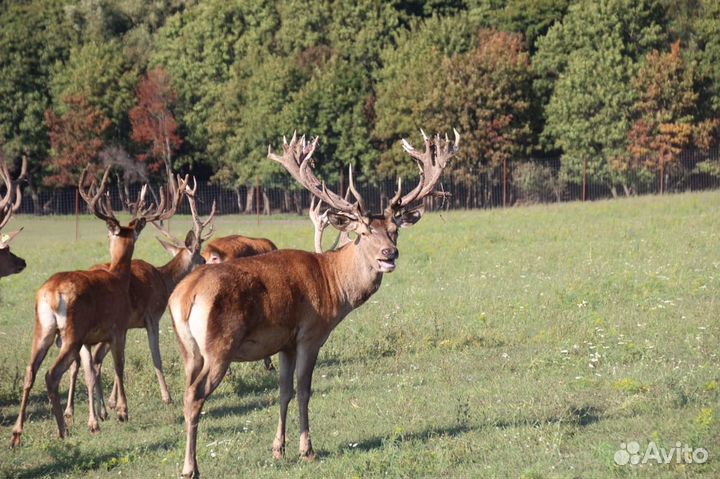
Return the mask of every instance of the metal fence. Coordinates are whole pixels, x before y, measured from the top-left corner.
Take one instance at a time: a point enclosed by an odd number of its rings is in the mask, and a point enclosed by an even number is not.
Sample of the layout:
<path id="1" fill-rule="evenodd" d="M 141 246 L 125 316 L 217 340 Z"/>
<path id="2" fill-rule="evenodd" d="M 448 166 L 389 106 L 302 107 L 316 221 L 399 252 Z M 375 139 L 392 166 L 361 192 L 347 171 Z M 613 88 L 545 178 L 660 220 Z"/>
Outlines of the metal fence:
<path id="1" fill-rule="evenodd" d="M 651 174 L 629 173 L 625 179 L 626 188 L 596 181 L 588 176 L 584 182 L 564 183 L 559 179 L 560 163 L 558 159 L 544 159 L 530 162 L 511 162 L 478 175 L 471 181 L 456 181 L 448 174 L 442 180 L 441 187 L 448 195 L 443 198 L 431 198 L 426 205 L 429 209 L 458 209 L 491 208 L 536 203 L 603 199 L 617 196 L 655 194 L 660 193 L 660 173 Z M 248 214 L 301 213 L 309 206 L 310 195 L 289 178 L 273 185 L 245 186 L 233 189 L 210 183 L 199 183 L 197 192 L 201 214 L 207 214 L 215 200 L 218 214 Z M 708 152 L 689 151 L 682 154 L 676 167 L 666 172 L 663 181 L 663 193 L 672 193 L 720 188 L 720 152 L 717 148 Z M 77 206 L 82 213 L 86 209 L 83 201 L 78 201 L 76 188 L 65 188 L 40 192 L 34 199 L 28 194 L 24 195 L 20 213 L 33 214 L 74 214 Z M 372 211 L 381 211 L 395 192 L 396 182 L 389 180 L 376 184 L 357 185 Z M 121 209 L 121 203 L 116 185 L 110 188 L 114 208 Z M 342 194 L 345 185 L 330 185 L 331 189 Z M 189 213 L 188 205 L 184 203 L 178 212 Z M 132 185 L 131 194 L 137 194 L 140 185 Z M 403 184 L 412 185 L 415 180 L 407 179 Z"/>

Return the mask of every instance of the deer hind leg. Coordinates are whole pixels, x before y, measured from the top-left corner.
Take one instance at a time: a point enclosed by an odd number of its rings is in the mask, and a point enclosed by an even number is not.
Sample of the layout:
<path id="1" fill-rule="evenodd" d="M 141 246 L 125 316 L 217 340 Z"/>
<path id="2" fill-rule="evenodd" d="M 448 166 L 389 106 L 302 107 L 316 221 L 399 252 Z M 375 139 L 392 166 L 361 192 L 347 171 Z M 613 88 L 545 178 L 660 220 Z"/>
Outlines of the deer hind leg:
<path id="1" fill-rule="evenodd" d="M 162 401 L 166 404 L 172 404 L 172 399 L 167 386 L 163 372 L 159 343 L 159 318 L 146 317 L 145 320 L 146 328 L 148 336 L 149 345 L 156 374 L 161 392 Z"/>
<path id="2" fill-rule="evenodd" d="M 67 401 L 66 407 L 64 413 L 66 424 L 71 425 L 72 423 L 74 412 L 74 400 L 76 384 L 78 374 L 80 365 L 78 361 L 72 363 L 70 370 L 70 377 Z"/>
<path id="3" fill-rule="evenodd" d="M 300 456 L 306 460 L 311 461 L 315 459 L 315 455 L 310 438 L 308 409 L 311 392 L 311 388 L 312 376 L 318 354 L 319 348 L 315 347 L 299 346 L 297 353 L 297 364 L 296 368 L 297 380 L 297 395 L 299 411 L 300 439 L 299 448 Z"/>
<path id="4" fill-rule="evenodd" d="M 280 363 L 279 385 L 280 391 L 280 413 L 277 431 L 272 447 L 273 457 L 278 460 L 284 457 L 286 440 L 286 421 L 288 405 L 293 395 L 293 379 L 296 361 L 296 354 L 294 350 L 289 351 L 283 351 L 279 353 Z"/>
<path id="5" fill-rule="evenodd" d="M 36 378 L 37 372 L 54 340 L 56 333 L 56 329 L 42 331 L 40 335 L 35 335 L 33 339 L 30 363 L 27 368 L 24 383 L 19 415 L 12 431 L 11 447 L 18 446 L 21 442 L 21 436 L 23 431 L 26 418 L 26 411 L 30 393 Z"/>
<path id="6" fill-rule="evenodd" d="M 92 355 L 92 360 L 96 378 L 95 396 L 98 406 L 98 415 L 100 419 L 104 421 L 108 418 L 108 413 L 105 405 L 102 388 L 101 374 L 102 366 L 104 359 L 111 348 L 110 342 L 103 342 L 96 347 Z M 114 402 L 112 394 L 110 400 L 114 405 Z"/>
<path id="7" fill-rule="evenodd" d="M 66 426 L 60 402 L 58 388 L 63 375 L 74 361 L 78 361 L 78 353 L 81 348 L 81 344 L 77 342 L 69 341 L 65 337 L 59 355 L 55 362 L 48 371 L 45 378 L 48 394 L 53 414 L 57 422 L 59 437 L 64 438 L 67 434 Z"/>
<path id="8" fill-rule="evenodd" d="M 90 433 L 95 433 L 99 432 L 98 419 L 95 408 L 94 393 L 95 395 L 97 382 L 96 370 L 94 366 L 91 352 L 87 346 L 83 346 L 80 350 L 80 361 L 83 368 L 85 381 L 88 391 L 88 405 L 89 411 L 88 426 Z"/>
<path id="9" fill-rule="evenodd" d="M 187 435 L 185 460 L 181 476 L 190 478 L 200 476 L 196 457 L 196 445 L 199 420 L 204 403 L 221 382 L 224 377 L 230 361 L 209 361 L 205 360 L 202 368 L 193 381 L 186 389 L 184 396 L 184 415 Z"/>
<path id="10" fill-rule="evenodd" d="M 115 378 L 114 380 L 117 386 L 117 399 L 116 410 L 118 419 L 122 422 L 127 421 L 128 418 L 127 403 L 124 386 L 124 366 L 125 356 L 124 358 L 125 347 L 126 331 L 121 334 L 116 335 L 112 342 L 111 347 L 115 370 Z"/>

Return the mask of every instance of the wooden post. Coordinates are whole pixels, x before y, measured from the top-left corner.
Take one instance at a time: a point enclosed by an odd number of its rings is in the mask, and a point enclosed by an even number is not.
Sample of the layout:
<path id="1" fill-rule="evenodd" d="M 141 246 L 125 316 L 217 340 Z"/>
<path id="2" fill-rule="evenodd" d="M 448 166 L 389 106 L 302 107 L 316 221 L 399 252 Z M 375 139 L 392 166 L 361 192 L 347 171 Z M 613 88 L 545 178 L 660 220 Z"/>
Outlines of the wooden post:
<path id="1" fill-rule="evenodd" d="M 260 212 L 259 208 L 260 202 L 260 178 L 256 176 L 256 197 L 255 199 L 256 209 L 257 225 L 261 224 L 260 223 Z"/>
<path id="2" fill-rule="evenodd" d="M 585 158 L 584 161 L 583 179 L 582 194 L 582 201 L 586 201 L 587 195 L 587 158 Z"/>
<path id="3" fill-rule="evenodd" d="M 506 202 L 507 194 L 506 196 L 507 184 L 507 159 L 503 157 L 503 179 L 502 200 L 502 206 L 506 208 Z"/>
<path id="4" fill-rule="evenodd" d="M 79 237 L 79 208 L 80 210 L 79 203 L 79 188 L 76 188 L 75 193 L 75 240 L 78 241 Z"/>

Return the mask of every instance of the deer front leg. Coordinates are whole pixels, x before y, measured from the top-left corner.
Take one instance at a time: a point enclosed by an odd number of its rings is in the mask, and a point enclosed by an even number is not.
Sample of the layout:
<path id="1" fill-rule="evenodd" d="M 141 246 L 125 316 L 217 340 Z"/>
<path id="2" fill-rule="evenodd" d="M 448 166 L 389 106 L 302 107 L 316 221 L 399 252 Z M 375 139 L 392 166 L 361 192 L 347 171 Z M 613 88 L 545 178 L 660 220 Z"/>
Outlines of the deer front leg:
<path id="1" fill-rule="evenodd" d="M 11 448 L 20 445 L 26 417 L 26 410 L 30 392 L 36 378 L 37 372 L 53 342 L 55 335 L 55 331 L 43 331 L 43 335 L 39 337 L 36 335 L 33 340 L 30 365 L 28 365 L 25 376 L 19 414 L 12 431 Z"/>
<path id="2" fill-rule="evenodd" d="M 299 448 L 300 456 L 306 460 L 311 461 L 315 459 L 315 454 L 312 447 L 310 436 L 308 410 L 309 402 L 311 394 L 311 388 L 312 376 L 318 353 L 319 348 L 312 346 L 299 346 L 297 354 L 297 395 L 299 411 L 300 435 L 300 441 Z"/>
<path id="3" fill-rule="evenodd" d="M 159 341 L 159 318 L 155 319 L 151 317 L 146 317 L 145 321 L 149 344 L 150 349 L 155 370 L 161 392 L 162 401 L 166 404 L 171 404 L 172 400 L 164 377 L 160 352 Z"/>
<path id="4" fill-rule="evenodd" d="M 272 447 L 273 457 L 278 460 L 284 457 L 286 440 L 286 420 L 288 405 L 293 395 L 293 378 L 295 366 L 296 351 L 283 351 L 279 353 L 280 363 L 279 385 L 280 391 L 280 414 L 277 432 Z"/>
<path id="5" fill-rule="evenodd" d="M 65 420 L 67 425 L 71 425 L 74 413 L 74 400 L 76 384 L 79 368 L 79 361 L 74 361 L 70 368 L 70 379 L 68 392 L 67 403 L 64 413 Z"/>
<path id="6" fill-rule="evenodd" d="M 95 393 L 97 380 L 96 374 L 91 353 L 87 346 L 83 346 L 80 350 L 80 361 L 83 368 L 85 381 L 88 391 L 88 404 L 89 410 L 88 427 L 91 433 L 95 433 L 99 432 L 98 418 L 95 409 L 95 402 L 93 397 Z M 77 361 L 72 365 L 76 367 Z"/>

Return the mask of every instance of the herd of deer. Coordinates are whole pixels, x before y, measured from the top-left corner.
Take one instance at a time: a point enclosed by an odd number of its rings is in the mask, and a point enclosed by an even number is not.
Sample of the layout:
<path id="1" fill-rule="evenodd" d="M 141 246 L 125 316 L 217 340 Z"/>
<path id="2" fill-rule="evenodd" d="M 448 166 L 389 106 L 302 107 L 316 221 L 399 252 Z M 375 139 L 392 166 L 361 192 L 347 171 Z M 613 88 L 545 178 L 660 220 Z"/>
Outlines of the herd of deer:
<path id="1" fill-rule="evenodd" d="M 60 352 L 44 378 L 61 439 L 67 435 L 66 423 L 72 419 L 75 381 L 81 364 L 89 396 L 89 430 L 99 432 L 98 420 L 108 418 L 99 379 L 102 360 L 111 351 L 115 368 L 114 386 L 107 405 L 116 410 L 119 421 L 127 421 L 128 413 L 124 382 L 124 354 L 127 329 L 145 327 L 163 402 L 172 402 L 163 374 L 159 348 L 159 320 L 168 306 L 185 368 L 184 418 L 187 435 L 183 477 L 199 476 L 196 454 L 197 429 L 203 404 L 223 379 L 231 362 L 263 360 L 271 370 L 270 356 L 279 352 L 280 417 L 272 449 L 275 459 L 284 456 L 286 437 L 286 414 L 296 378 L 300 418 L 300 455 L 308 460 L 314 458 L 309 429 L 308 413 L 312 376 L 319 350 L 338 323 L 379 289 L 384 274 L 396 269 L 398 229 L 416 223 L 423 215 L 422 198 L 432 194 L 446 165 L 458 148 L 459 136 L 456 130 L 454 141 L 438 136 L 430 138 L 423 133 L 425 151 L 418 151 L 403 139 L 403 147 L 420 168 L 420 183 L 403 196 L 401 183 L 383 213 L 371 214 L 351 179 L 346 197 L 334 193 L 314 176 L 312 155 L 318 143 L 293 136 L 289 143 L 284 139 L 282 155 L 268 151 L 269 158 L 280 163 L 313 197 L 309 215 L 315 227 L 315 253 L 296 250 L 278 250 L 271 241 L 234 235 L 210 241 L 201 254 L 203 244 L 212 235 L 215 204 L 207 219 L 201 221 L 196 206 L 196 185 L 191 188 L 189 178 L 168 174 L 167 188 L 161 188 L 157 206 L 146 201 L 147 186 L 143 187 L 134 203 L 124 198 L 133 219 L 124 227 L 114 215 L 107 190 L 108 169 L 99 184 L 82 173 L 78 188 L 90 211 L 108 227 L 111 261 L 83 271 L 54 273 L 36 293 L 36 313 L 30 363 L 27 368 L 18 418 L 12 432 L 11 446 L 19 446 L 25 421 L 29 394 L 39 368 L 52 344 L 57 342 Z M 167 264 L 157 267 L 132 257 L 136 240 L 149 221 L 167 238 L 159 242 L 174 256 Z M 21 185 L 26 169 L 24 160 L 19 177 L 13 180 L 5 163 L 0 161 L 0 176 L 7 189 L 0 201 L 0 229 L 5 226 L 21 203 Z M 183 197 L 187 197 L 194 225 L 182 242 L 161 225 L 176 212 Z M 9 243 L 18 232 L 0 236 L 0 277 L 23 271 L 26 262 L 10 252 Z M 341 232 L 340 240 L 328 252 L 322 252 L 322 234 L 329 224 Z M 71 381 L 66 410 L 61 410 L 58 388 L 62 376 L 70 368 Z"/>

